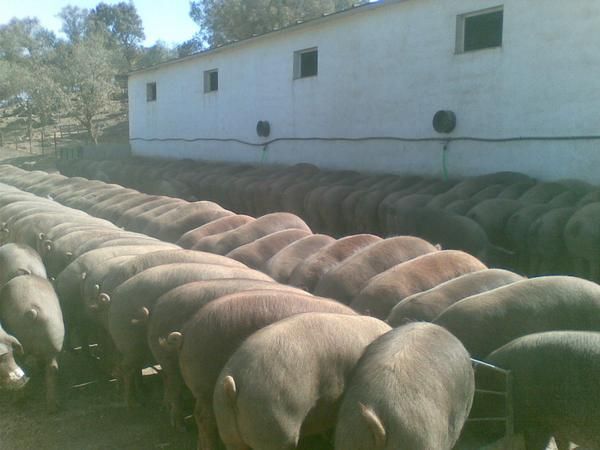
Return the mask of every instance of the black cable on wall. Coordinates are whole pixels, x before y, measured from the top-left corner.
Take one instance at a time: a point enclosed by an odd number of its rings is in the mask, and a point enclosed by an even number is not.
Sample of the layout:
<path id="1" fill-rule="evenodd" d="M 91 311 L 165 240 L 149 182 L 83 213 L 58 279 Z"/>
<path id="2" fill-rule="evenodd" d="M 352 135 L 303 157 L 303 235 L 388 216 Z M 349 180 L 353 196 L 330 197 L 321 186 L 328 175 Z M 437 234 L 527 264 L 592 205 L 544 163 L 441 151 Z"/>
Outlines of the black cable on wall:
<path id="1" fill-rule="evenodd" d="M 373 136 L 352 138 L 348 137 L 281 137 L 272 139 L 261 143 L 248 141 L 235 138 L 209 138 L 205 137 L 193 138 L 146 138 L 136 137 L 130 138 L 130 141 L 157 142 L 233 142 L 254 147 L 265 147 L 278 142 L 293 142 L 298 141 L 303 142 L 318 141 L 329 142 L 327 141 L 350 142 L 377 141 L 418 142 L 438 142 L 443 143 L 465 141 L 496 143 L 528 141 L 589 141 L 600 140 L 600 135 L 581 135 L 577 136 L 520 136 L 500 138 L 492 138 L 465 136 L 453 137 L 435 137 L 413 138 L 389 136 Z"/>

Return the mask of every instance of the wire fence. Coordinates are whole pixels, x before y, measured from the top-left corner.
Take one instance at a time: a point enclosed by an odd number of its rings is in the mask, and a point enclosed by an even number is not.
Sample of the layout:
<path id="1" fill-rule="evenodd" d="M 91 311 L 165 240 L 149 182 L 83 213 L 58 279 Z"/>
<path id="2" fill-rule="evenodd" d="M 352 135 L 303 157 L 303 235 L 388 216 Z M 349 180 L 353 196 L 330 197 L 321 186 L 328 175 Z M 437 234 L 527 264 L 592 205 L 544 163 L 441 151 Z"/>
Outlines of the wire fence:
<path id="1" fill-rule="evenodd" d="M 28 153 L 32 155 L 53 155 L 58 158 L 65 154 L 76 154 L 81 147 L 85 142 L 86 130 L 77 125 L 62 125 L 52 129 L 34 129 L 29 133 L 21 134 L 0 132 L 0 148 L 8 150 L 13 150 L 20 153 Z"/>

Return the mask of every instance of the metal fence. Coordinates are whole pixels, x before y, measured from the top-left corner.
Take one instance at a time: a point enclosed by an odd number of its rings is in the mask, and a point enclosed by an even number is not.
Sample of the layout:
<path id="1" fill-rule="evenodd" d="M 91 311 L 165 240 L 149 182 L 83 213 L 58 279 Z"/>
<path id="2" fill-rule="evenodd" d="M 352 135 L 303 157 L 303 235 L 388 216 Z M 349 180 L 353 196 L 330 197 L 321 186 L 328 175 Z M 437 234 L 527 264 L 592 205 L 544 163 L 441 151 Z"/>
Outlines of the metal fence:
<path id="1" fill-rule="evenodd" d="M 86 130 L 77 125 L 62 125 L 52 130 L 36 129 L 29 135 L 19 135 L 0 132 L 0 149 L 15 151 L 25 155 L 50 155 L 58 159 L 105 159 L 126 158 L 131 155 L 129 142 L 102 142 L 98 144 L 93 144 L 88 142 Z"/>
<path id="2" fill-rule="evenodd" d="M 31 154 L 42 155 L 53 153 L 58 157 L 59 153 L 63 150 L 65 146 L 76 146 L 82 144 L 81 137 L 85 130 L 75 125 L 60 126 L 53 130 L 42 129 L 34 129 L 31 133 L 24 136 L 15 134 L 7 134 L 0 132 L 0 148 L 3 148 Z"/>

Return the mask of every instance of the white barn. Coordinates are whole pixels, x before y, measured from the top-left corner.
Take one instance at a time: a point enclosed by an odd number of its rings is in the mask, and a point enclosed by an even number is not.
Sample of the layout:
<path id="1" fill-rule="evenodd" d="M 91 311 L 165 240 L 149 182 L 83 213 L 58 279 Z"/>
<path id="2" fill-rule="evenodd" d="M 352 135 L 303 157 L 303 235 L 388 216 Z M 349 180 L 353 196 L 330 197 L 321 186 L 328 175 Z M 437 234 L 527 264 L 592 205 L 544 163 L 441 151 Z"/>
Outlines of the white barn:
<path id="1" fill-rule="evenodd" d="M 510 170 L 524 172 L 542 179 L 576 178 L 598 183 L 600 164 L 600 3 L 596 0 L 390 0 L 367 4 L 131 73 L 129 77 L 130 144 L 135 155 L 229 161 L 265 162 L 278 164 L 313 163 L 321 167 L 367 171 L 459 176 Z M 453 111 L 457 125 L 450 133 L 439 133 L 432 127 L 432 118 L 438 110 Z M 257 134 L 257 121 L 268 121 L 270 128 L 268 138 Z"/>

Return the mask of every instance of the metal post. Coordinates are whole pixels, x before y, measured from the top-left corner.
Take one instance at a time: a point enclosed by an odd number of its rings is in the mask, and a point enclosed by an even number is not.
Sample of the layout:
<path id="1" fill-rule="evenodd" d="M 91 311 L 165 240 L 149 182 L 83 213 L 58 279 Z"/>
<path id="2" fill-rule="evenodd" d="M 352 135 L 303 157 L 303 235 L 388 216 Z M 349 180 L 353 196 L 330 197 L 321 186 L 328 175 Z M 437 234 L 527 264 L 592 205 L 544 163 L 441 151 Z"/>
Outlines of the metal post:
<path id="1" fill-rule="evenodd" d="M 506 427 L 506 434 L 511 440 L 514 436 L 514 423 L 513 386 L 513 376 L 511 372 L 507 372 L 505 383 L 506 389 L 506 412 L 507 416 Z"/>

